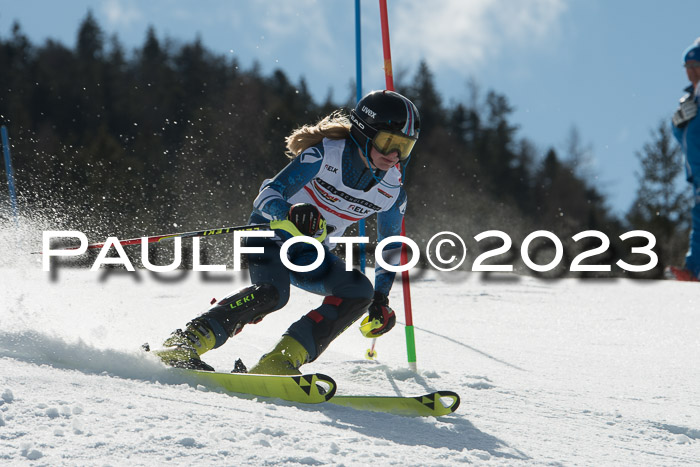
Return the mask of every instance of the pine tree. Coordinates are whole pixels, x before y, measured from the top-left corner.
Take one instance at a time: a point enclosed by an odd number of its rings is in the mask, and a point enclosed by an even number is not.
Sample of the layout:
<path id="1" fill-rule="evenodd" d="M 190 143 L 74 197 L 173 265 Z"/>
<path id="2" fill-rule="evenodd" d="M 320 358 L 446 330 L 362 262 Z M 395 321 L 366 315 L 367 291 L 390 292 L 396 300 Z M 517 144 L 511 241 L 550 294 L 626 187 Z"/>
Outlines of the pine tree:
<path id="1" fill-rule="evenodd" d="M 680 262 L 687 244 L 687 238 L 689 227 L 689 216 L 691 201 L 687 191 L 681 188 L 680 179 L 683 172 L 683 161 L 680 149 L 673 140 L 669 123 L 663 120 L 652 133 L 652 140 L 644 144 L 642 152 L 636 152 L 642 166 L 642 173 L 637 175 L 639 182 L 636 198 L 626 218 L 633 228 L 646 230 L 654 234 L 657 240 L 661 267 L 665 264 Z"/>

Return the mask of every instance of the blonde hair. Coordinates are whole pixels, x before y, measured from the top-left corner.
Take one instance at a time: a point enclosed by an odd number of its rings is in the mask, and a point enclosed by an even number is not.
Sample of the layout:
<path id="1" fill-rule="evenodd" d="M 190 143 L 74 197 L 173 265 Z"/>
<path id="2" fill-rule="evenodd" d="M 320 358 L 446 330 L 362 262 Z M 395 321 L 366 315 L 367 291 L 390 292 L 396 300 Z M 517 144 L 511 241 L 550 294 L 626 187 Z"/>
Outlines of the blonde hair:
<path id="1" fill-rule="evenodd" d="M 289 158 L 293 158 L 297 156 L 304 150 L 321 142 L 325 138 L 338 140 L 348 138 L 350 135 L 351 124 L 347 116 L 341 110 L 337 110 L 322 119 L 314 125 L 305 125 L 293 131 L 285 140 L 287 149 L 286 154 Z"/>

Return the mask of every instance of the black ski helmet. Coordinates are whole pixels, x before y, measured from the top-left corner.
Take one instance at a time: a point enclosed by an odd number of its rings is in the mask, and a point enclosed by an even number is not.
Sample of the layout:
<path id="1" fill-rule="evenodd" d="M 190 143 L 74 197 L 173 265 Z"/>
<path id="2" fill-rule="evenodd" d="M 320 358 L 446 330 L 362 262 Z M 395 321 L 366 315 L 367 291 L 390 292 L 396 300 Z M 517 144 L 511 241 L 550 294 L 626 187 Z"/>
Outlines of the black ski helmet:
<path id="1" fill-rule="evenodd" d="M 350 114 L 351 126 L 351 135 L 364 153 L 368 155 L 369 145 L 373 144 L 381 153 L 387 150 L 399 150 L 401 160 L 407 160 L 413 145 L 418 138 L 420 129 L 420 120 L 419 113 L 416 107 L 410 100 L 398 93 L 386 90 L 372 91 L 363 97 L 357 104 Z"/>

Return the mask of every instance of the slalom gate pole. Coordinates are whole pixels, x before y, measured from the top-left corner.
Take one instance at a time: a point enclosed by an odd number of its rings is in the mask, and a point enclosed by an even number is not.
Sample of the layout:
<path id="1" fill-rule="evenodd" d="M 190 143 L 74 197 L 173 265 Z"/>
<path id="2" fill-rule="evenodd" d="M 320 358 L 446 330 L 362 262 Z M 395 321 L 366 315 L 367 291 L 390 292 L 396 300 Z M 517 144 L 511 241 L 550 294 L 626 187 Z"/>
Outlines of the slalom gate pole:
<path id="1" fill-rule="evenodd" d="M 356 39 L 356 99 L 358 103 L 363 96 L 362 76 L 361 43 L 361 15 L 360 0 L 355 0 L 355 17 Z M 359 250 L 359 257 L 360 271 L 364 274 L 366 270 L 366 248 L 364 243 L 358 244 Z M 371 348 L 367 350 L 366 355 L 367 359 L 372 359 L 376 357 L 375 347 L 376 345 L 376 338 L 372 338 Z M 363 219 L 358 222 L 358 234 L 361 238 L 366 236 L 365 220 Z"/>
<path id="2" fill-rule="evenodd" d="M 360 4 L 360 0 L 355 0 L 355 24 L 356 46 L 356 90 L 357 102 L 359 102 L 362 97 L 362 72 L 361 49 L 361 25 Z M 361 243 L 359 246 L 359 263 L 361 272 L 364 274 L 366 269 L 366 250 L 365 245 Z M 365 220 L 363 219 L 358 222 L 358 233 L 360 237 L 366 236 L 365 229 Z"/>
<path id="3" fill-rule="evenodd" d="M 12 168 L 10 151 L 9 140 L 7 129 L 3 124 L 0 128 L 5 163 L 6 173 L 8 184 L 10 200 L 15 223 L 16 225 L 18 222 L 18 213 L 14 177 L 13 168 Z"/>
<path id="4" fill-rule="evenodd" d="M 402 272 L 402 279 L 406 325 L 405 326 L 407 353 L 407 358 L 409 367 L 412 371 L 417 372 L 415 339 L 412 312 L 409 273 L 407 270 Z M 386 0 L 379 0 L 384 60 L 384 64 L 386 83 L 386 90 L 394 91 L 393 75 L 391 59 L 387 6 Z M 408 259 L 407 246 L 402 243 L 401 254 L 401 265 L 408 264 Z M 402 222 L 401 235 L 405 237 L 405 218 Z"/>
<path id="5" fill-rule="evenodd" d="M 143 241 L 149 243 L 153 243 L 178 237 L 182 238 L 201 237 L 217 235 L 228 234 L 238 231 L 251 231 L 270 230 L 269 224 L 252 224 L 240 226 L 218 228 L 195 231 L 143 237 Z M 137 244 L 141 244 L 142 237 L 119 241 L 120 245 L 125 246 Z M 102 248 L 106 243 L 94 243 L 87 246 L 88 249 Z M 78 249 L 76 247 L 65 249 Z"/>

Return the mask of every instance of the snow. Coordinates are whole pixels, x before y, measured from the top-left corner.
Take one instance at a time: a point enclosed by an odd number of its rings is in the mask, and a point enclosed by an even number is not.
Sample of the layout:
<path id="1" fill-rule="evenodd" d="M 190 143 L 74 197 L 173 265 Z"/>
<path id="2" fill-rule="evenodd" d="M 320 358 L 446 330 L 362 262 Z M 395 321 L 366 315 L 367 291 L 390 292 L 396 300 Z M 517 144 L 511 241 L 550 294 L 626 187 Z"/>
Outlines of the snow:
<path id="1" fill-rule="evenodd" d="M 412 418 L 365 412 L 327 404 L 307 406 L 282 401 L 226 394 L 200 385 L 188 384 L 139 348 L 144 341 L 155 344 L 209 306 L 209 302 L 249 283 L 245 274 L 179 272 L 167 274 L 59 267 L 54 273 L 42 272 L 40 255 L 30 255 L 23 245 L 15 248 L 4 231 L 0 259 L 0 465 L 109 465 L 113 466 L 192 465 L 501 465 L 700 465 L 700 289 L 697 284 L 662 281 L 539 279 L 514 275 L 414 271 L 411 284 L 419 373 L 408 370 L 402 325 L 377 341 L 378 360 L 363 359 L 370 342 L 353 325 L 316 361 L 303 369 L 331 375 L 339 385 L 338 394 L 417 395 L 436 390 L 455 390 L 463 400 L 456 414 L 438 418 Z M 237 357 L 250 365 L 274 344 L 289 324 L 320 303 L 319 298 L 295 289 L 289 305 L 204 357 L 221 371 L 229 371 Z M 390 298 L 403 324 L 401 287 L 397 282 Z M 32 234 L 40 244 L 41 231 Z"/>

